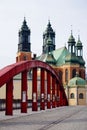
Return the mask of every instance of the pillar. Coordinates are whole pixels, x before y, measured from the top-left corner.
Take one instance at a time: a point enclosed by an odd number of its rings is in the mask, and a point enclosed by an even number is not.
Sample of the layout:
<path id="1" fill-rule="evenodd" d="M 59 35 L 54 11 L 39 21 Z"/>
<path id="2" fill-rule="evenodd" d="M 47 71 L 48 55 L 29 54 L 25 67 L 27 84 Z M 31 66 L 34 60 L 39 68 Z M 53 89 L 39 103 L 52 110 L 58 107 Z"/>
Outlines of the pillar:
<path id="1" fill-rule="evenodd" d="M 55 107 L 57 107 L 57 84 L 55 79 Z"/>
<path id="2" fill-rule="evenodd" d="M 78 87 L 76 87 L 76 105 L 78 105 Z"/>
<path id="3" fill-rule="evenodd" d="M 51 107 L 51 93 L 50 95 L 51 89 L 51 77 L 49 72 L 47 70 L 47 109 L 50 109 Z"/>
<path id="4" fill-rule="evenodd" d="M 59 99 L 60 101 L 59 92 L 59 83 L 57 83 L 57 107 L 59 107 Z"/>
<path id="5" fill-rule="evenodd" d="M 56 77 L 52 76 L 52 108 L 55 108 L 55 78 Z"/>
<path id="6" fill-rule="evenodd" d="M 45 72 L 43 68 L 41 68 L 41 99 L 40 108 L 41 110 L 45 110 L 45 100 L 44 102 L 45 98 L 44 100 L 45 96 L 45 91 L 44 93 L 45 87 Z"/>
<path id="7" fill-rule="evenodd" d="M 6 84 L 6 113 L 4 114 L 9 115 L 13 115 L 13 79 L 10 79 Z"/>
<path id="8" fill-rule="evenodd" d="M 37 68 L 33 68 L 33 73 L 32 86 L 32 111 L 37 111 Z"/>
<path id="9" fill-rule="evenodd" d="M 21 112 L 23 113 L 27 113 L 27 71 L 23 71 L 22 74 L 21 88 Z"/>
<path id="10" fill-rule="evenodd" d="M 60 99 L 59 103 L 61 107 L 63 104 L 63 92 L 61 86 L 60 87 L 60 91 L 59 89 L 60 95 Z"/>

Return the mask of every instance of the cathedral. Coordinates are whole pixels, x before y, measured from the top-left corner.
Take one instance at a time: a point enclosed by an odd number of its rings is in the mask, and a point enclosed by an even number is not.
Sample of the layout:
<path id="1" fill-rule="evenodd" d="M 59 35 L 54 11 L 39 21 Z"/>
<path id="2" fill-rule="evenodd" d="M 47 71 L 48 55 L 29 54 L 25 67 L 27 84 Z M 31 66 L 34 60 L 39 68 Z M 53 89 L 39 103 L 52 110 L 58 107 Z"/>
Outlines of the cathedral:
<path id="1" fill-rule="evenodd" d="M 51 25 L 50 21 L 49 20 L 46 28 L 43 34 L 43 41 L 42 52 L 40 56 L 37 56 L 35 53 L 33 57 L 32 56 L 31 45 L 30 38 L 31 32 L 28 26 L 25 17 L 23 23 L 23 24 L 19 32 L 19 39 L 17 56 L 16 58 L 16 62 L 19 62 L 25 60 L 39 60 L 45 62 L 53 67 L 53 68 L 57 73 L 59 77 L 62 82 L 65 89 L 66 94 L 68 99 L 69 105 L 82 105 L 87 104 L 87 87 L 85 77 L 85 62 L 83 58 L 83 46 L 79 35 L 76 43 L 75 39 L 72 31 L 71 29 L 71 33 L 67 41 L 68 41 L 67 43 L 68 49 L 66 46 L 56 49 L 55 37 L 55 33 Z"/>
<path id="2" fill-rule="evenodd" d="M 80 39 L 80 36 L 78 36 L 78 41 L 76 42 L 72 32 L 72 29 L 68 41 L 68 48 L 65 46 L 61 48 L 56 49 L 55 38 L 55 33 L 51 25 L 50 21 L 48 21 L 48 24 L 46 29 L 43 34 L 43 39 L 42 54 L 39 56 L 34 55 L 34 57 L 32 57 L 31 45 L 30 38 L 31 33 L 29 27 L 28 29 L 27 23 L 25 19 L 25 17 L 23 23 L 23 24 L 20 31 L 19 32 L 19 37 L 18 50 L 17 54 L 16 61 L 17 62 L 25 60 L 32 60 L 30 59 L 36 60 L 40 60 L 44 62 L 45 62 L 50 65 L 55 69 L 58 74 L 58 75 L 64 86 L 66 85 L 71 78 L 75 77 L 77 71 L 80 77 L 84 79 L 85 79 L 85 62 L 83 58 L 83 47 L 82 43 Z"/>

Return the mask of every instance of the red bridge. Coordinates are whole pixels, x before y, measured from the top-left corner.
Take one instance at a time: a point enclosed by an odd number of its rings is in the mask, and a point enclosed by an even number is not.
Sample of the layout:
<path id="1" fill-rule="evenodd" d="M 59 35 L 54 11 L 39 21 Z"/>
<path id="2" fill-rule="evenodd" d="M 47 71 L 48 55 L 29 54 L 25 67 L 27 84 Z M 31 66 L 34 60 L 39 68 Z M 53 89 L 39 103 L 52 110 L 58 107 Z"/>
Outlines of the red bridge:
<path id="1" fill-rule="evenodd" d="M 38 110 L 37 107 L 37 76 L 38 68 L 40 68 L 40 102 L 40 109 L 43 110 L 45 109 L 45 102 L 47 102 L 47 109 L 49 109 L 61 106 L 68 105 L 68 103 L 64 89 L 62 84 L 57 74 L 52 67 L 45 63 L 40 61 L 34 60 L 36 61 L 32 60 L 34 61 L 24 61 L 16 63 L 15 63 L 4 68 L 0 70 L 0 87 L 3 87 L 4 84 L 6 84 L 6 115 L 13 115 L 13 77 L 20 73 L 22 74 L 21 85 L 21 111 L 22 113 L 26 113 L 27 111 L 27 75 L 28 71 L 32 69 L 32 103 L 32 111 L 36 111 Z M 47 77 L 47 98 L 45 101 L 45 96 L 44 98 L 45 92 L 45 77 Z M 45 73 L 46 71 L 46 75 Z M 52 85 L 52 89 L 51 87 Z M 51 98 L 52 96 L 52 100 Z"/>

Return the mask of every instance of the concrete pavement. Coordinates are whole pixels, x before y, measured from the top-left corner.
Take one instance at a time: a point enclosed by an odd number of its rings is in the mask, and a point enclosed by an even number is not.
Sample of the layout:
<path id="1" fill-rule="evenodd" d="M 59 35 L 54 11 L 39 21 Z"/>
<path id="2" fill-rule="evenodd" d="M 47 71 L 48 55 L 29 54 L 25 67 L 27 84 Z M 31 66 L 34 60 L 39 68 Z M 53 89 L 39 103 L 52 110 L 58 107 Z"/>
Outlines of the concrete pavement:
<path id="1" fill-rule="evenodd" d="M 28 113 L 24 114 L 22 114 L 21 115 L 20 110 L 18 110 L 14 111 L 14 115 L 12 116 L 5 116 L 3 112 L 0 112 L 0 130 L 20 130 L 18 129 L 25 130 L 87 130 L 87 106 L 64 106 L 66 107 L 62 107 L 46 110 L 44 111 L 32 112 L 29 108 Z"/>

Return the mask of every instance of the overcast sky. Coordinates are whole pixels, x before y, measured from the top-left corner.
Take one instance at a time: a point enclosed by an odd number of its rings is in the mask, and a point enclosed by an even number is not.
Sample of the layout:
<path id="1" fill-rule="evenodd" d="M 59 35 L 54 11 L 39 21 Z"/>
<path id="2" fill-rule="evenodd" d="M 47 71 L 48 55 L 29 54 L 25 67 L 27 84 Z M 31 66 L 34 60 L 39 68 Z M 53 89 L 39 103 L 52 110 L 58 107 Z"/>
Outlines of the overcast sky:
<path id="1" fill-rule="evenodd" d="M 33 53 L 37 53 L 37 55 L 41 54 L 42 53 L 43 37 L 43 32 L 45 31 L 48 21 L 49 19 L 54 30 L 56 34 L 56 49 L 62 47 L 66 44 L 67 47 L 67 42 L 71 32 L 71 28 L 73 31 L 73 35 L 76 41 L 77 41 L 78 37 L 79 34 L 80 36 L 80 40 L 82 41 L 83 45 L 84 55 L 84 59 L 87 60 L 87 0 L 0 0 L 0 68 L 1 68 L 7 65 L 11 64 L 15 62 L 18 46 L 18 32 L 21 27 L 21 26 L 25 16 L 26 18 L 27 24 L 29 27 L 31 31 L 31 49 Z M 72 24 L 72 29 L 71 27 Z"/>

